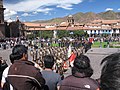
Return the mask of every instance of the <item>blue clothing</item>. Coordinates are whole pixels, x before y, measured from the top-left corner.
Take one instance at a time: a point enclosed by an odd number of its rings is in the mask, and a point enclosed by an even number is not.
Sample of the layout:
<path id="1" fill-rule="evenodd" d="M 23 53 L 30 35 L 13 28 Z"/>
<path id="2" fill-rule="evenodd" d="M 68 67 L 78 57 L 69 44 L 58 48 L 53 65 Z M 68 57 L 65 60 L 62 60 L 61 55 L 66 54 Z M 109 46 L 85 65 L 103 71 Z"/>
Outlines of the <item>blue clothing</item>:
<path id="1" fill-rule="evenodd" d="M 58 82 L 62 81 L 61 80 L 61 76 L 58 74 L 52 71 L 43 70 L 41 73 L 42 73 L 42 75 L 44 78 L 46 82 L 46 84 L 49 88 L 49 90 L 57 90 L 57 86 Z"/>

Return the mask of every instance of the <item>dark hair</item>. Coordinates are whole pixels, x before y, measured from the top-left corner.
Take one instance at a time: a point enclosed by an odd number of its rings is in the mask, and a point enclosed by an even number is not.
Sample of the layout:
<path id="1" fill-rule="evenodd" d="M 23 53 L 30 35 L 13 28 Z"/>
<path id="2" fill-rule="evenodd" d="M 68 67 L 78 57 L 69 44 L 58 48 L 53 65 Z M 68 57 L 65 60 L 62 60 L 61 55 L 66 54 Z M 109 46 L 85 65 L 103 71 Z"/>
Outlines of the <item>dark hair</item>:
<path id="1" fill-rule="evenodd" d="M 101 90 L 120 90 L 120 53 L 115 53 L 113 54 L 112 54 L 104 58 L 101 63 L 102 65 L 104 62 L 104 65 L 102 69 L 100 80 L 101 80 L 100 84 L 101 88 Z"/>
<path id="2" fill-rule="evenodd" d="M 14 61 L 14 60 L 18 60 L 22 58 L 23 56 L 23 54 L 27 54 L 27 49 L 28 51 L 27 47 L 24 46 L 26 45 L 17 45 L 12 49 L 12 53 L 10 55 L 10 59 L 12 64 Z"/>
<path id="3" fill-rule="evenodd" d="M 43 57 L 45 68 L 50 68 L 51 70 L 54 64 L 54 60 L 55 62 L 53 55 L 46 55 Z"/>
<path id="4" fill-rule="evenodd" d="M 93 69 L 92 69 L 90 64 L 90 60 L 87 56 L 83 55 L 79 55 L 81 56 L 77 56 L 75 59 L 74 63 L 74 67 L 72 69 L 72 73 L 73 75 L 77 72 L 81 73 L 85 75 L 85 77 L 91 77 L 91 76 L 93 73 Z"/>

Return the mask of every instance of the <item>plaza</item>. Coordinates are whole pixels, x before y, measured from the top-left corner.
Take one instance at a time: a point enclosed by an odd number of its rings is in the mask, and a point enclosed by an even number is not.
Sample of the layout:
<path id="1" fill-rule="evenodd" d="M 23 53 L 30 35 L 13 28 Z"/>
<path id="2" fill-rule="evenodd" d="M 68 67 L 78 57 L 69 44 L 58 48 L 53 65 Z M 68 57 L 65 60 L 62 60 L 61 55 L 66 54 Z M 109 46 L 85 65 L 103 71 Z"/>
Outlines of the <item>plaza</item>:
<path id="1" fill-rule="evenodd" d="M 116 52 L 120 52 L 120 49 L 118 48 L 92 48 L 86 53 L 84 54 L 86 55 L 90 58 L 92 69 L 93 67 L 94 73 L 92 76 L 92 78 L 96 79 L 100 77 L 101 71 L 102 66 L 100 64 L 102 60 L 102 59 L 111 54 Z M 9 58 L 10 52 L 11 54 L 11 49 L 7 49 L 9 50 L 0 50 L 0 56 L 2 56 L 4 60 L 8 61 L 7 62 L 7 64 L 10 64 Z M 69 69 L 66 73 L 65 71 L 65 76 L 67 76 L 71 74 L 70 67 Z M 29 53 L 29 60 L 32 60 L 32 58 Z"/>

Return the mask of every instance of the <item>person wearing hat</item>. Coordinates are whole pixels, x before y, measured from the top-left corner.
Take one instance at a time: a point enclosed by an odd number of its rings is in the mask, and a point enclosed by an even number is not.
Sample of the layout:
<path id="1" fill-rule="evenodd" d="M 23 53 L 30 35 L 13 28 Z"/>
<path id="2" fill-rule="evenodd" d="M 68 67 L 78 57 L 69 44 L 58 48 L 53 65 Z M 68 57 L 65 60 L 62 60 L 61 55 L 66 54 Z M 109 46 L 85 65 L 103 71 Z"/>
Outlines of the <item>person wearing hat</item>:
<path id="1" fill-rule="evenodd" d="M 79 55 L 81 56 L 78 56 L 75 58 L 74 65 L 72 68 L 72 75 L 68 76 L 59 84 L 60 86 L 59 90 L 99 90 L 99 86 L 98 83 L 93 79 L 89 77 L 91 77 L 93 73 L 93 69 L 91 68 L 90 61 L 88 57 L 84 55 Z"/>

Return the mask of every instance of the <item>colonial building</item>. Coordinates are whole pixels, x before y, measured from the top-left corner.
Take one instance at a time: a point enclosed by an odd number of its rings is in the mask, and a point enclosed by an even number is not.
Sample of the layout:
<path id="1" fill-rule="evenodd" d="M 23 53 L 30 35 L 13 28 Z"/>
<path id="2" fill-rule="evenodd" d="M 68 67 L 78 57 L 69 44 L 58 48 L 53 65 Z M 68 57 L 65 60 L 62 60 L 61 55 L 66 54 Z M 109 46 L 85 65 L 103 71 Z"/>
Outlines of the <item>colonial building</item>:
<path id="1" fill-rule="evenodd" d="M 92 21 L 92 22 L 85 25 L 86 28 L 90 28 L 87 30 L 86 31 L 89 35 L 90 36 L 94 35 L 97 36 L 109 35 L 113 36 L 117 37 L 115 36 L 120 36 L 120 20 L 96 20 Z"/>
<path id="2" fill-rule="evenodd" d="M 17 17 L 16 21 L 9 20 L 5 22 L 4 19 L 4 12 L 5 8 L 3 6 L 3 0 L 0 0 L 0 38 L 3 37 L 1 38 L 8 37 L 17 37 L 24 36 L 24 31 L 22 27 L 23 23 L 19 21 L 19 18 Z"/>
<path id="3" fill-rule="evenodd" d="M 34 23 L 24 23 L 24 24 L 26 28 L 25 30 L 31 32 L 29 31 L 33 32 L 35 31 L 50 30 L 54 30 L 52 31 L 57 30 L 55 31 L 60 30 L 68 30 L 72 31 L 77 30 L 83 30 L 88 33 L 90 37 L 94 35 L 95 36 L 102 36 L 107 35 L 116 36 L 120 36 L 120 20 L 95 20 L 89 23 L 83 24 L 78 23 L 74 21 L 74 19 L 72 15 L 69 15 L 66 22 L 62 22 L 58 24 L 50 24 Z"/>
<path id="4" fill-rule="evenodd" d="M 3 6 L 3 0 L 0 0 L 0 38 L 3 37 L 5 37 L 5 29 L 4 16 L 4 12 L 5 8 Z"/>
<path id="5" fill-rule="evenodd" d="M 69 15 L 67 19 L 67 21 L 69 24 L 69 25 L 73 27 L 75 22 L 74 23 L 74 19 L 72 15 Z"/>
<path id="6" fill-rule="evenodd" d="M 25 36 L 24 33 L 25 33 L 24 30 L 23 24 L 24 25 L 21 21 L 20 22 L 18 16 L 16 21 L 8 22 L 9 32 L 9 36 L 12 37 L 20 37 Z"/>
<path id="7" fill-rule="evenodd" d="M 100 36 L 109 35 L 113 36 L 117 37 L 115 36 L 120 36 L 120 20 L 95 20 L 89 23 L 83 24 L 78 23 L 74 21 L 74 19 L 72 15 L 69 15 L 66 22 L 62 22 L 58 24 L 59 23 L 34 23 L 26 22 L 22 23 L 17 17 L 17 20 L 15 21 L 13 21 L 9 23 L 9 33 L 10 35 L 8 36 L 12 37 L 16 37 L 27 36 L 29 34 L 35 34 L 35 32 L 43 31 L 48 30 L 52 30 L 54 35 L 54 37 L 56 37 L 55 35 L 57 32 L 57 30 L 69 30 L 67 31 L 81 30 L 85 31 L 90 37 L 93 36 Z"/>
<path id="8" fill-rule="evenodd" d="M 4 12 L 5 8 L 3 6 L 3 0 L 0 0 L 0 38 L 3 37 L 17 37 L 26 36 L 28 34 L 34 34 L 34 32 L 39 31 L 47 30 L 51 30 L 55 32 L 53 33 L 57 33 L 54 31 L 61 30 L 68 30 L 72 31 L 77 30 L 83 30 L 88 34 L 89 34 L 90 37 L 94 35 L 95 36 L 101 36 L 107 34 L 107 35 L 116 36 L 120 36 L 120 20 L 95 20 L 89 23 L 83 24 L 75 22 L 74 17 L 71 15 L 69 15 L 66 22 L 56 23 L 52 24 L 54 23 L 48 23 L 50 24 L 46 23 L 26 23 L 28 22 L 22 23 L 23 22 L 19 21 L 18 16 L 16 21 L 8 22 L 4 22 Z"/>

